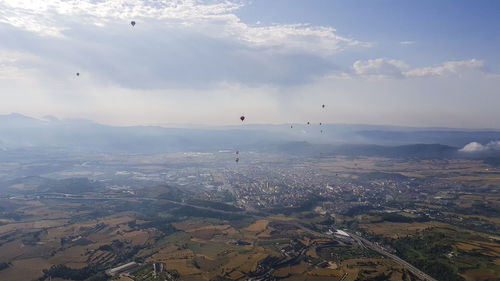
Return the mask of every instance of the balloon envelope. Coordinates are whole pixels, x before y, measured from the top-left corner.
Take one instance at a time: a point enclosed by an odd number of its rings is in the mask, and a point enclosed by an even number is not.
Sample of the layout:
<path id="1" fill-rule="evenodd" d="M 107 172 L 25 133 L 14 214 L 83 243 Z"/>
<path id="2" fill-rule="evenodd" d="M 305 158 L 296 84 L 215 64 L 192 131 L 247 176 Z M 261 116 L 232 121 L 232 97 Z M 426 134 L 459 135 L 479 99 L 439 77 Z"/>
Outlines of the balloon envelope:
<path id="1" fill-rule="evenodd" d="M 136 22 L 135 21 L 131 21 L 131 25 L 134 26 L 135 26 Z"/>
<path id="2" fill-rule="evenodd" d="M 245 119 L 245 116 L 241 116 L 240 119 L 242 121 L 246 120 Z"/>

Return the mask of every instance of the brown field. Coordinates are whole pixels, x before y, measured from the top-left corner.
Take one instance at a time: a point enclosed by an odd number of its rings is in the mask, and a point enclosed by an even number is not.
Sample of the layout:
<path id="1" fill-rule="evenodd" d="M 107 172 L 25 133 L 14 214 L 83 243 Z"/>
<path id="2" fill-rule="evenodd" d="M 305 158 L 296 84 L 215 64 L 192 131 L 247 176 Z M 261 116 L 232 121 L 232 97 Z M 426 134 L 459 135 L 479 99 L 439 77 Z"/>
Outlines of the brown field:
<path id="1" fill-rule="evenodd" d="M 462 195 L 458 198 L 464 200 L 480 200 L 478 201 L 484 200 L 484 196 L 478 195 Z"/>
<path id="2" fill-rule="evenodd" d="M 187 232 L 193 232 L 207 230 L 217 230 L 221 231 L 226 230 L 233 228 L 229 225 L 225 224 L 220 225 L 204 224 L 196 224 L 188 223 L 190 224 L 181 223 L 177 223 L 173 225 L 175 226 L 174 227 L 180 230 Z"/>
<path id="3" fill-rule="evenodd" d="M 112 216 L 107 218 L 79 224 L 69 224 L 66 218 L 60 219 L 64 214 L 42 208 L 35 204 L 35 211 L 31 211 L 34 216 L 39 215 L 46 217 L 54 215 L 57 219 L 44 219 L 32 222 L 12 223 L 0 226 L 0 235 L 9 234 L 11 241 L 0 245 L 0 262 L 12 262 L 12 266 L 0 272 L 0 280 L 32 280 L 42 275 L 41 270 L 46 269 L 53 265 L 62 264 L 72 268 L 83 268 L 89 263 L 101 263 L 113 261 L 115 256 L 108 252 L 97 251 L 93 253 L 88 253 L 105 244 L 109 244 L 114 240 L 119 240 L 128 243 L 132 246 L 150 244 L 159 233 L 155 230 L 140 230 L 132 231 L 127 223 L 133 219 L 130 215 Z M 74 244 L 84 237 L 90 244 L 81 246 Z M 27 241 L 35 232 L 39 232 L 37 240 L 31 242 Z M 105 226 L 97 231 L 91 229 L 104 222 Z M 61 238 L 67 239 L 66 244 L 61 244 Z M 16 277 L 7 278 L 5 274 L 12 274 Z M 92 241 L 100 241 L 93 244 Z"/>
<path id="4" fill-rule="evenodd" d="M 88 247 L 89 246 L 73 246 L 61 252 L 59 252 L 52 258 L 48 260 L 51 264 L 74 264 L 76 268 L 84 267 L 86 265 L 87 257 L 86 255 L 85 257 L 85 252 Z"/>
<path id="5" fill-rule="evenodd" d="M 434 205 L 421 203 L 417 203 L 414 205 L 419 206 L 431 209 L 441 209 L 444 207 L 439 205 Z"/>
<path id="6" fill-rule="evenodd" d="M 500 245 L 496 243 L 487 242 L 483 241 L 469 241 L 467 242 L 460 242 L 456 244 L 456 247 L 461 250 L 468 252 L 473 251 L 480 251 L 482 255 L 485 255 L 493 257 L 499 257 L 500 259 Z"/>
<path id="7" fill-rule="evenodd" d="M 307 273 L 310 275 L 325 276 L 335 277 L 333 276 L 340 277 L 342 276 L 339 271 L 330 269 L 328 268 L 315 268 Z"/>
<path id="8" fill-rule="evenodd" d="M 193 251 L 189 249 L 179 249 L 178 251 L 177 247 L 169 246 L 171 247 L 164 248 L 162 249 L 157 253 L 152 256 L 151 259 L 157 262 L 161 262 L 166 261 L 172 259 L 184 259 L 193 258 L 195 255 Z"/>
<path id="9" fill-rule="evenodd" d="M 273 272 L 273 276 L 280 278 L 284 278 L 283 280 L 339 280 L 343 274 L 343 272 L 329 269 L 317 268 L 312 268 L 308 263 L 302 262 L 299 264 L 294 266 L 281 268 Z"/>
<path id="10" fill-rule="evenodd" d="M 27 222 L 17 223 L 13 223 L 5 225 L 0 226 L 0 235 L 3 235 L 13 231 L 34 231 L 46 228 L 49 228 L 61 226 L 67 223 L 67 220 L 39 220 L 41 221 Z"/>
<path id="11" fill-rule="evenodd" d="M 198 239 L 205 240 L 209 240 L 213 238 L 217 235 L 223 234 L 223 232 L 219 230 L 215 229 L 212 229 L 208 230 L 199 230 L 191 232 L 190 233 L 193 237 Z"/>
<path id="12" fill-rule="evenodd" d="M 165 269 L 170 270 L 177 270 L 181 276 L 185 276 L 199 274 L 201 273 L 201 271 L 194 267 L 190 262 L 190 260 L 186 259 L 171 259 L 165 265 Z"/>
<path id="13" fill-rule="evenodd" d="M 442 179 L 459 182 L 467 182 L 467 184 L 474 185 L 474 184 L 479 185 L 500 185 L 500 175 L 496 174 L 484 175 L 475 175 L 472 172 L 468 174 L 470 175 L 465 176 L 447 177 Z"/>
<path id="14" fill-rule="evenodd" d="M 156 237 L 154 236 L 159 235 L 156 231 L 150 230 L 140 230 L 138 231 L 134 231 L 125 233 L 121 235 L 120 234 L 121 238 L 120 240 L 124 240 L 131 241 L 131 244 L 135 246 L 136 245 L 144 245 L 150 243 L 151 238 Z"/>
<path id="15" fill-rule="evenodd" d="M 34 258 L 32 259 L 28 259 L 16 260 L 12 262 L 12 266 L 4 270 L 0 271 L 0 280 L 17 281 L 23 281 L 32 280 L 43 275 L 42 270 L 51 266 L 46 260 L 39 258 Z"/>
<path id="16" fill-rule="evenodd" d="M 306 255 L 307 255 L 314 258 L 318 258 L 318 256 L 315 248 L 313 248 L 309 249 L 306 253 Z"/>
<path id="17" fill-rule="evenodd" d="M 228 256 L 231 260 L 224 266 L 228 268 L 236 269 L 245 273 L 248 273 L 255 270 L 259 261 L 270 255 L 264 252 L 260 253 L 259 251 L 259 253 L 247 254 L 237 254 L 235 253 Z"/>
<path id="18" fill-rule="evenodd" d="M 385 222 L 380 223 L 360 224 L 360 227 L 364 229 L 377 235 L 382 235 L 387 237 L 396 238 L 402 237 L 408 234 L 413 234 L 418 230 L 420 231 L 428 228 L 435 227 L 450 227 L 449 225 L 442 223 L 437 222 L 415 223 L 403 223 Z"/>
<path id="19" fill-rule="evenodd" d="M 478 250 L 482 249 L 482 247 L 475 245 L 473 245 L 469 243 L 460 242 L 456 245 L 458 249 L 465 251 L 469 251 Z"/>
<path id="20" fill-rule="evenodd" d="M 472 218 L 480 220 L 488 221 L 495 224 L 500 224 L 500 218 L 496 217 L 488 217 L 477 215 L 469 215 L 459 214 L 460 217 L 468 218 Z M 448 215 L 456 215 L 458 214 L 447 212 L 443 212 L 443 214 Z"/>
<path id="21" fill-rule="evenodd" d="M 500 279 L 500 277 L 497 275 L 491 273 L 487 273 L 481 270 L 469 270 L 462 274 L 463 277 L 468 281 L 478 281 L 482 280 L 499 281 Z"/>
<path id="22" fill-rule="evenodd" d="M 191 275 L 186 277 L 182 277 L 178 280 L 183 281 L 205 281 L 209 280 L 209 278 L 205 278 L 202 276 L 195 275 Z"/>
<path id="23" fill-rule="evenodd" d="M 253 232 L 260 232 L 265 230 L 269 223 L 269 221 L 267 220 L 258 220 L 253 224 L 244 229 L 245 230 Z"/>
<path id="24" fill-rule="evenodd" d="M 500 169 L 491 167 L 481 161 L 460 159 L 448 160 L 432 160 L 398 161 L 392 159 L 376 157 L 361 157 L 353 159 L 346 157 L 329 157 L 321 159 L 318 163 L 309 163 L 325 173 L 339 173 L 339 177 L 347 178 L 351 178 L 355 177 L 355 173 L 372 172 L 381 172 L 396 173 L 407 176 L 414 177 L 441 176 L 446 180 L 455 181 L 466 181 L 473 184 L 485 184 L 496 185 L 500 184 Z M 449 177 L 450 173 L 460 174 L 460 176 L 453 177 Z M 477 176 L 480 172 L 481 176 Z"/>

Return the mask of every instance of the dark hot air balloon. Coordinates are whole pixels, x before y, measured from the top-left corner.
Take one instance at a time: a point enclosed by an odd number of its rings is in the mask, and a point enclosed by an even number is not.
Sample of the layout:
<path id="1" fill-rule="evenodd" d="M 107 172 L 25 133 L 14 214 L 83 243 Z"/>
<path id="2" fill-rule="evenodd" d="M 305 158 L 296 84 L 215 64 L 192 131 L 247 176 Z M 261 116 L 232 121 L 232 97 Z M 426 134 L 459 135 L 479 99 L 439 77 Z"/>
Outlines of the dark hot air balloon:
<path id="1" fill-rule="evenodd" d="M 242 115 L 240 118 L 241 121 L 243 122 L 245 120 L 245 116 Z"/>
<path id="2" fill-rule="evenodd" d="M 136 24 L 136 22 L 135 21 L 131 21 L 131 25 L 134 27 Z"/>
<path id="3" fill-rule="evenodd" d="M 324 105 L 323 103 L 322 108 L 325 108 L 325 104 Z"/>
<path id="4" fill-rule="evenodd" d="M 80 73 L 78 72 L 77 71 L 76 76 L 80 76 Z"/>

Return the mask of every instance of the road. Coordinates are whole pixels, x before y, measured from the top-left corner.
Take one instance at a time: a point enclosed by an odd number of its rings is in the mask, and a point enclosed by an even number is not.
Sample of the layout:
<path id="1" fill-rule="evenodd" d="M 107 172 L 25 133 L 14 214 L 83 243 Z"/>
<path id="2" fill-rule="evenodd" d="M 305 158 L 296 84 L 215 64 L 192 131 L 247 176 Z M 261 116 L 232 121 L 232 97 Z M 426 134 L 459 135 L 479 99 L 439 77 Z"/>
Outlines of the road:
<path id="1" fill-rule="evenodd" d="M 439 281 L 423 272 L 409 263 L 395 255 L 390 253 L 386 251 L 381 247 L 371 242 L 364 238 L 354 234 L 350 233 L 347 233 L 356 240 L 360 241 L 369 248 L 389 258 L 390 258 L 398 264 L 402 266 L 407 269 L 415 275 L 421 279 L 425 281 Z"/>

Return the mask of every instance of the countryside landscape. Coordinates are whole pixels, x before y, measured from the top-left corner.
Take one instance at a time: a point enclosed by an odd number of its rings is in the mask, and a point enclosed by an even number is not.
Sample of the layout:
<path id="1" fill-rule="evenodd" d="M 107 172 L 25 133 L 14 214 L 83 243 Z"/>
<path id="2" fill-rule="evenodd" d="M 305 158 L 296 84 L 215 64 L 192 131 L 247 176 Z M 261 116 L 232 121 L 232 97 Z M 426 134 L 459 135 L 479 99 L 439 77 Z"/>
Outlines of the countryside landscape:
<path id="1" fill-rule="evenodd" d="M 54 148 L 39 149 L 23 148 L 2 151 L 0 250 L 0 280 L 305 280 L 497 280 L 500 272 L 500 167 L 483 155 L 472 156 L 452 147 L 430 145 L 372 146 L 361 145 L 339 150 L 321 146 L 319 155 L 308 143 L 290 142 L 266 151 L 256 148 L 239 152 L 240 162 L 234 162 L 235 151 L 230 149 L 199 152 L 172 152 L 145 154 L 59 151 L 49 160 L 43 155 Z M 405 156 L 393 156 L 393 150 Z"/>
<path id="2" fill-rule="evenodd" d="M 0 0 L 0 281 L 500 281 L 500 0 L 30 0 Z"/>

